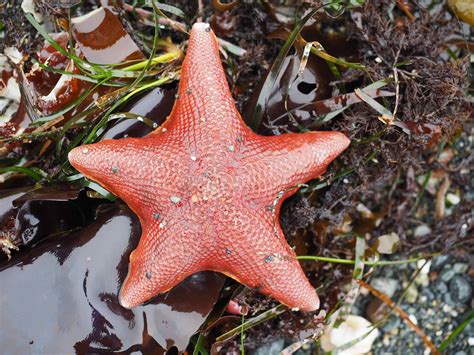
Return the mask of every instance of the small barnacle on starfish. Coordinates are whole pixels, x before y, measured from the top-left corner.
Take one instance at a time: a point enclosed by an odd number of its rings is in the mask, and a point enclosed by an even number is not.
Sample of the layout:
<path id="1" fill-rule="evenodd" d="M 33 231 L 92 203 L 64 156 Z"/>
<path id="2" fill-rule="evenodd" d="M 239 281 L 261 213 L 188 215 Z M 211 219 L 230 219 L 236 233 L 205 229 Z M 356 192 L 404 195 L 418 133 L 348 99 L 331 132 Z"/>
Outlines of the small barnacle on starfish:
<path id="1" fill-rule="evenodd" d="M 138 246 L 130 255 L 129 273 L 118 296 L 122 305 L 129 308 L 139 305 L 153 297 L 172 288 L 191 274 L 203 270 L 214 270 L 225 274 L 252 288 L 271 296 L 290 307 L 308 311 L 316 310 L 319 306 L 319 300 L 316 292 L 307 279 L 293 251 L 287 243 L 279 225 L 278 216 L 283 200 L 294 193 L 301 184 L 322 174 L 330 163 L 349 145 L 349 140 L 340 132 L 311 132 L 268 137 L 257 135 L 244 124 L 231 96 L 219 55 L 217 40 L 209 25 L 198 23 L 193 26 L 188 49 L 183 65 L 178 94 L 173 111 L 163 125 L 146 137 L 104 141 L 72 150 L 69 156 L 70 163 L 87 177 L 98 182 L 110 191 L 123 199 L 139 218 L 142 226 L 142 236 Z M 111 162 L 120 169 L 120 173 L 110 173 Z"/>

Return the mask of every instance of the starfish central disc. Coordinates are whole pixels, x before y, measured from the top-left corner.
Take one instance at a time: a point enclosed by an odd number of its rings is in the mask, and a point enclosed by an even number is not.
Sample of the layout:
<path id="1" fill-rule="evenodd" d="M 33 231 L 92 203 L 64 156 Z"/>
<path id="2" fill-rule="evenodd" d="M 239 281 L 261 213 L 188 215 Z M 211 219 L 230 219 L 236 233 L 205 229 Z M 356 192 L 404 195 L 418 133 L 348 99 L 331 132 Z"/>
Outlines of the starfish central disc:
<path id="1" fill-rule="evenodd" d="M 208 25 L 200 23 L 193 25 L 186 56 L 184 60 L 177 98 L 172 112 L 164 124 L 146 137 L 109 140 L 73 149 L 68 156 L 71 164 L 89 178 L 96 181 L 124 200 L 140 219 L 143 233 L 138 246 L 130 256 L 129 273 L 120 292 L 119 298 L 122 305 L 129 308 L 139 305 L 153 297 L 170 289 L 193 273 L 204 270 L 218 271 L 287 305 L 307 311 L 316 310 L 319 306 L 318 296 L 304 274 L 294 252 L 287 243 L 279 225 L 278 217 L 282 201 L 297 190 L 296 186 L 322 174 L 330 162 L 348 146 L 349 141 L 343 134 L 336 132 L 311 132 L 270 137 L 258 136 L 244 124 L 234 104 L 220 59 L 216 38 Z"/>

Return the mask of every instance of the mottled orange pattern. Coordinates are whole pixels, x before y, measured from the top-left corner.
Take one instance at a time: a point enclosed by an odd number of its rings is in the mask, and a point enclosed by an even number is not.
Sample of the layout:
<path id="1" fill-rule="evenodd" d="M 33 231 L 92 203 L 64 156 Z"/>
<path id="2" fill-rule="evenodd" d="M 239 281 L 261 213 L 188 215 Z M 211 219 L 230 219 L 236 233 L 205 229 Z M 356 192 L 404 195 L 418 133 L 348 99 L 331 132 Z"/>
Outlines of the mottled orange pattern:
<path id="1" fill-rule="evenodd" d="M 282 201 L 296 191 L 299 185 L 322 174 L 330 162 L 348 146 L 349 141 L 343 134 L 336 132 L 314 132 L 267 137 L 257 135 L 245 125 L 234 104 L 219 56 L 217 40 L 209 26 L 203 23 L 193 25 L 188 50 L 183 65 L 178 95 L 172 112 L 164 124 L 146 137 L 109 140 L 76 148 L 70 152 L 69 159 L 74 167 L 124 200 L 140 219 L 143 232 L 138 248 L 130 255 L 129 273 L 119 294 L 121 305 L 128 308 L 139 305 L 153 297 L 172 288 L 188 276 L 202 270 L 216 270 L 291 307 L 297 307 L 305 311 L 316 310 L 319 306 L 318 296 L 303 272 L 294 252 L 287 243 L 280 227 L 278 218 Z"/>

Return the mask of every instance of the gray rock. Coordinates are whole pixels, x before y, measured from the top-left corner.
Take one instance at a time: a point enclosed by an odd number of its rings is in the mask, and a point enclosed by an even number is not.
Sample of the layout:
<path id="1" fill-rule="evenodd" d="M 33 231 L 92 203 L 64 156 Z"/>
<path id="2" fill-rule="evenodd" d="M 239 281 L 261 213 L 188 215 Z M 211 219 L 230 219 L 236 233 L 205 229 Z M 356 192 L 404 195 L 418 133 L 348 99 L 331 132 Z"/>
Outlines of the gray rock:
<path id="1" fill-rule="evenodd" d="M 400 317 L 396 316 L 392 314 L 393 315 L 390 315 L 386 323 L 382 326 L 382 330 L 386 332 L 390 332 L 391 331 L 394 329 L 398 328 L 401 322 Z"/>
<path id="2" fill-rule="evenodd" d="M 439 278 L 444 282 L 448 282 L 454 277 L 456 273 L 450 265 L 446 265 L 442 271 L 441 272 Z"/>
<path id="3" fill-rule="evenodd" d="M 466 303 L 471 300 L 472 294 L 472 287 L 468 280 L 465 276 L 461 275 L 457 275 L 452 278 L 449 284 L 449 292 L 452 300 L 456 303 L 462 303 L 462 304 Z"/>
<path id="4" fill-rule="evenodd" d="M 415 284 L 413 284 L 407 289 L 406 294 L 406 301 L 409 303 L 415 303 L 418 297 L 419 292 Z"/>
<path id="5" fill-rule="evenodd" d="M 432 259 L 431 270 L 432 271 L 438 271 L 442 269 L 448 261 L 450 257 L 447 255 L 441 255 Z"/>
<path id="6" fill-rule="evenodd" d="M 474 322 L 469 322 L 464 331 L 467 333 L 465 334 L 474 334 Z"/>
<path id="7" fill-rule="evenodd" d="M 445 305 L 446 304 L 450 306 L 453 307 L 457 306 L 456 305 L 456 303 L 452 300 L 451 295 L 448 291 L 447 293 L 445 293 L 443 298 L 444 298 Z"/>
<path id="8" fill-rule="evenodd" d="M 255 350 L 254 354 L 257 355 L 278 355 L 283 350 L 285 343 L 284 339 L 279 339 L 269 344 L 267 344 Z"/>
<path id="9" fill-rule="evenodd" d="M 421 295 L 426 297 L 428 303 L 435 299 L 435 295 L 431 290 L 427 288 L 423 288 L 421 294 Z"/>
<path id="10" fill-rule="evenodd" d="M 386 270 L 384 270 L 384 276 L 387 277 L 392 278 L 394 276 L 395 272 L 395 268 L 386 268 Z"/>
<path id="11" fill-rule="evenodd" d="M 452 268 L 456 273 L 461 274 L 466 273 L 469 267 L 467 263 L 455 263 Z"/>
<path id="12" fill-rule="evenodd" d="M 378 277 L 373 279 L 372 279 L 370 283 L 372 287 L 386 294 L 389 298 L 393 297 L 395 293 L 398 289 L 400 285 L 399 281 L 395 279 L 384 277 Z"/>
<path id="13" fill-rule="evenodd" d="M 447 292 L 448 292 L 448 287 L 446 283 L 441 281 L 440 281 L 435 283 L 435 289 L 439 292 L 443 294 Z"/>

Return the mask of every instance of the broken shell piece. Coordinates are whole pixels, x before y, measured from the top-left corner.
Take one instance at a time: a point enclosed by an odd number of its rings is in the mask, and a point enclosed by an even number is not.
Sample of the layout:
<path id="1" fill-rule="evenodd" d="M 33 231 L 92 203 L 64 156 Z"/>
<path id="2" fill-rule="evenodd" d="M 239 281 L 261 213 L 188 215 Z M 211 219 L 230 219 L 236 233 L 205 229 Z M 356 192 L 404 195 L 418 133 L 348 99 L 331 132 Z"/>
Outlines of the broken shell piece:
<path id="1" fill-rule="evenodd" d="M 43 15 L 39 12 L 36 9 L 34 0 L 23 0 L 21 6 L 22 10 L 26 13 L 31 13 L 34 17 L 36 21 L 41 22 L 43 21 Z"/>
<path id="2" fill-rule="evenodd" d="M 4 54 L 15 64 L 20 64 L 20 62 L 22 62 L 24 57 L 22 53 L 15 47 L 8 47 L 4 49 Z"/>
<path id="3" fill-rule="evenodd" d="M 324 351 L 332 351 L 337 348 L 347 344 L 358 338 L 363 337 L 362 339 L 348 348 L 337 352 L 340 355 L 351 355 L 364 354 L 369 352 L 376 337 L 378 336 L 379 332 L 376 328 L 371 328 L 372 325 L 369 321 L 362 317 L 354 315 L 348 315 L 345 321 L 343 321 L 337 328 L 333 326 L 339 312 L 336 312 L 333 316 L 330 324 L 326 328 L 321 338 L 321 345 Z"/>
<path id="4" fill-rule="evenodd" d="M 393 232 L 392 233 L 384 235 L 378 237 L 378 243 L 377 250 L 379 253 L 386 254 L 391 254 L 395 252 L 398 248 L 400 240 L 400 239 L 397 233 Z"/>
<path id="5" fill-rule="evenodd" d="M 46 95 L 38 97 L 36 104 L 39 109 L 45 114 L 52 114 L 68 104 L 69 104 L 79 97 L 84 87 L 83 82 L 79 79 L 66 74 L 63 74 L 49 93 Z M 65 70 L 66 71 L 76 74 L 80 73 L 71 60 Z"/>
<path id="6" fill-rule="evenodd" d="M 359 213 L 365 218 L 370 219 L 374 218 L 374 215 L 372 211 L 362 203 L 359 203 L 356 208 Z"/>

